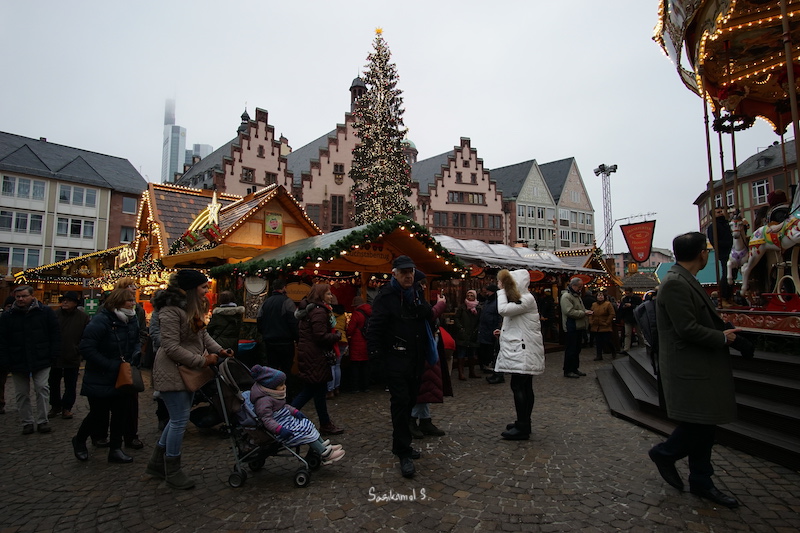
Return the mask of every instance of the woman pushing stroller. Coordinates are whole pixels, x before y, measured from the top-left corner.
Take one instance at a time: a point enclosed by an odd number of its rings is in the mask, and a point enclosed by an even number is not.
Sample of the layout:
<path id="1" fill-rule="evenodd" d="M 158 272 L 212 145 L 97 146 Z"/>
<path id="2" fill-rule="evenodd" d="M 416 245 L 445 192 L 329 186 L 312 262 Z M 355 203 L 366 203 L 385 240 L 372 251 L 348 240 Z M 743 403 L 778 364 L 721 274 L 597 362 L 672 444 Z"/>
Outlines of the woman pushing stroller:
<path id="1" fill-rule="evenodd" d="M 329 465 L 343 458 L 345 452 L 340 445 L 331 445 L 329 441 L 323 441 L 318 431 L 312 422 L 304 416 L 302 412 L 286 403 L 286 374 L 279 370 L 255 364 L 251 369 L 251 375 L 255 382 L 249 392 L 249 400 L 252 404 L 255 414 L 261 421 L 264 427 L 280 442 L 288 446 L 295 446 L 306 444 L 320 456 L 323 465 Z"/>

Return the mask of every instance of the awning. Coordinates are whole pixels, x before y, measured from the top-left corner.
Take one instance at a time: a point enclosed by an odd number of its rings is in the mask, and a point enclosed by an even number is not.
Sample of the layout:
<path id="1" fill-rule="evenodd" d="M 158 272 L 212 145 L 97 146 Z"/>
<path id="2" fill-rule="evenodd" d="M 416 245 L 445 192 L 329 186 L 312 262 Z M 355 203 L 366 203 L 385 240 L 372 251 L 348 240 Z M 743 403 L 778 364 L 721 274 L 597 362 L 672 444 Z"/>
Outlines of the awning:
<path id="1" fill-rule="evenodd" d="M 210 263 L 218 264 L 227 262 L 228 259 L 235 259 L 238 261 L 246 260 L 258 255 L 260 251 L 257 248 L 236 246 L 226 244 L 221 244 L 211 249 L 203 250 L 171 255 L 162 256 L 161 261 L 165 267 L 170 268 L 192 267 L 198 265 L 206 265 Z"/>

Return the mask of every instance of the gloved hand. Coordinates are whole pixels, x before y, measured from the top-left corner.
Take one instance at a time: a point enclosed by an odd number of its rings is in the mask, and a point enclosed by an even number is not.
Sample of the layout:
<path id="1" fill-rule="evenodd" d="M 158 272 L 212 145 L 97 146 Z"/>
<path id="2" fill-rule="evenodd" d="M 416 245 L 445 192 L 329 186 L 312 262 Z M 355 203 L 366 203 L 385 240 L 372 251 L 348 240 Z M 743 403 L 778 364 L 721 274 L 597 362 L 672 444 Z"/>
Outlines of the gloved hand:
<path id="1" fill-rule="evenodd" d="M 213 353 L 209 354 L 204 355 L 205 361 L 204 366 L 207 367 L 212 365 L 216 365 L 218 361 L 218 355 Z"/>
<path id="2" fill-rule="evenodd" d="M 228 348 L 229 349 L 225 349 L 219 354 L 225 357 L 233 357 L 234 355 L 234 353 L 232 349 Z"/>
<path id="3" fill-rule="evenodd" d="M 288 440 L 292 438 L 293 437 L 293 433 L 288 429 L 283 427 L 280 428 L 278 435 L 282 440 Z"/>
<path id="4" fill-rule="evenodd" d="M 306 419 L 306 417 L 302 412 L 298 410 L 294 415 L 296 419 L 301 420 Z"/>

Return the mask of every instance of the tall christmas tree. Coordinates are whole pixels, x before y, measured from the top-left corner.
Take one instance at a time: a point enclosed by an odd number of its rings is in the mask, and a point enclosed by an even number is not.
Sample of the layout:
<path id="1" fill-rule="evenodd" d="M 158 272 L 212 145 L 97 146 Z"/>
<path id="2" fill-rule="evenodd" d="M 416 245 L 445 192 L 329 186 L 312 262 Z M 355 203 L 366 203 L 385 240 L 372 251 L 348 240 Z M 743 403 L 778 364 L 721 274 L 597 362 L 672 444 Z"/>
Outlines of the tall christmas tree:
<path id="1" fill-rule="evenodd" d="M 404 127 L 401 91 L 396 87 L 398 79 L 396 65 L 390 62 L 391 53 L 383 38 L 381 29 L 377 29 L 373 45 L 374 51 L 369 54 L 364 77 L 368 91 L 358 99 L 354 113 L 354 128 L 361 142 L 353 149 L 353 163 L 349 174 L 353 181 L 351 189 L 354 202 L 354 221 L 358 225 L 383 221 L 399 214 L 410 215 L 414 210 L 408 199 L 411 195 L 410 181 L 410 168 L 403 156 L 401 142 L 407 131 Z"/>

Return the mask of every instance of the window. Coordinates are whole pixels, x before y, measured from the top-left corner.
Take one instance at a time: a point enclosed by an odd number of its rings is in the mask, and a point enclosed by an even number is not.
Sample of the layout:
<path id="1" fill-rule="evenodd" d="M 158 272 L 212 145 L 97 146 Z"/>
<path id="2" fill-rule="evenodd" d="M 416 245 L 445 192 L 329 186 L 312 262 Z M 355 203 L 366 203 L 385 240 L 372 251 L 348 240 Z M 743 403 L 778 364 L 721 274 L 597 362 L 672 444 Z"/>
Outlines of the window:
<path id="1" fill-rule="evenodd" d="M 462 172 L 456 172 L 456 183 L 463 183 Z"/>
<path id="2" fill-rule="evenodd" d="M 122 226 L 121 228 L 120 243 L 128 243 L 134 241 L 135 232 L 135 228 L 128 226 Z"/>
<path id="3" fill-rule="evenodd" d="M 475 173 L 471 173 L 470 175 L 470 179 L 472 184 L 477 184 L 477 174 Z"/>
<path id="4" fill-rule="evenodd" d="M 457 227 L 467 227 L 467 215 L 464 213 L 452 213 L 452 226 Z"/>
<path id="5" fill-rule="evenodd" d="M 14 232 L 19 233 L 38 234 L 42 234 L 42 228 L 43 216 L 39 214 L 31 214 L 23 212 L 16 212 L 3 209 L 0 213 L 0 231 L 12 231 L 12 226 Z"/>
<path id="6" fill-rule="evenodd" d="M 265 150 L 263 145 L 259 145 L 257 149 L 257 157 L 262 158 L 266 157 L 265 156 Z"/>
<path id="7" fill-rule="evenodd" d="M 552 220 L 555 224 L 555 208 L 547 208 L 547 214 L 546 218 L 548 222 Z"/>
<path id="8" fill-rule="evenodd" d="M 448 203 L 464 203 L 475 204 L 480 205 L 485 203 L 484 201 L 485 195 L 482 193 L 474 193 L 458 192 L 452 191 L 448 193 Z M 522 216 L 524 216 L 524 210 Z"/>
<path id="9" fill-rule="evenodd" d="M 581 212 L 580 214 L 579 212 L 579 223 L 581 224 L 585 224 L 585 217 L 586 217 L 585 213 Z"/>
<path id="10" fill-rule="evenodd" d="M 334 163 L 333 167 L 334 180 L 337 185 L 341 185 L 344 181 L 345 170 L 344 169 L 344 164 L 340 163 Z"/>
<path id="11" fill-rule="evenodd" d="M 492 229 L 502 229 L 502 216 L 500 215 L 489 215 L 489 228 Z"/>
<path id="12" fill-rule="evenodd" d="M 0 210 L 0 231 L 11 231 L 13 218 L 14 213 L 12 211 Z"/>
<path id="13" fill-rule="evenodd" d="M 278 175 L 274 173 L 266 172 L 265 173 L 265 184 L 269 186 L 270 185 L 275 184 L 277 183 Z"/>
<path id="14" fill-rule="evenodd" d="M 76 238 L 85 238 L 90 239 L 94 238 L 94 221 L 87 221 L 80 219 L 74 219 L 62 217 L 57 218 L 57 236 L 68 236 Z"/>
<path id="15" fill-rule="evenodd" d="M 529 227 L 528 230 L 528 240 L 535 240 L 536 236 L 536 228 L 532 227 Z"/>
<path id="16" fill-rule="evenodd" d="M 20 248 L 0 247 L 0 271 L 4 271 L 8 273 L 13 269 L 18 271 L 29 268 L 34 268 L 40 266 L 39 262 L 40 250 L 35 248 Z"/>
<path id="17" fill-rule="evenodd" d="M 448 212 L 434 212 L 434 226 L 448 226 Z"/>
<path id="18" fill-rule="evenodd" d="M 462 162 L 462 166 L 465 168 L 469 168 L 470 167 L 470 163 L 469 160 L 463 160 Z"/>
<path id="19" fill-rule="evenodd" d="M 559 233 L 561 242 L 561 246 L 569 247 L 569 243 L 570 233 L 568 230 L 560 230 Z"/>
<path id="20" fill-rule="evenodd" d="M 569 225 L 569 211 L 565 209 L 559 209 L 559 217 L 560 225 L 565 226 Z"/>
<path id="21" fill-rule="evenodd" d="M 253 183 L 254 181 L 254 169 L 242 167 L 241 177 L 241 181 L 247 183 Z"/>
<path id="22" fill-rule="evenodd" d="M 522 205 L 518 205 L 517 208 L 517 216 L 520 218 L 524 218 L 526 213 L 526 206 Z"/>
<path id="23" fill-rule="evenodd" d="M 19 178 L 8 176 L 3 176 L 2 189 L 2 195 L 28 199 L 40 200 L 44 200 L 45 181 L 33 180 L 26 178 Z"/>
<path id="24" fill-rule="evenodd" d="M 133 214 L 137 214 L 137 199 L 130 197 L 123 197 L 122 208 L 123 213 Z"/>
<path id="25" fill-rule="evenodd" d="M 572 211 L 571 211 L 570 214 L 570 222 L 573 224 L 577 224 L 577 218 L 578 220 L 577 213 L 578 212 Z"/>
<path id="26" fill-rule="evenodd" d="M 574 232 L 570 232 L 570 242 L 573 243 L 577 243 L 578 241 L 578 233 L 573 231 Z"/>
<path id="27" fill-rule="evenodd" d="M 546 241 L 548 236 L 549 230 L 548 230 L 544 228 L 539 228 L 538 231 L 538 240 L 542 241 Z"/>
<path id="28" fill-rule="evenodd" d="M 535 210 L 537 209 L 533 206 L 528 206 L 528 208 L 527 215 L 529 219 L 534 219 L 535 215 Z"/>
<path id="29" fill-rule="evenodd" d="M 82 187 L 59 184 L 59 203 L 69 205 L 92 207 L 96 207 L 96 201 L 97 191 L 94 189 L 87 189 Z"/>
<path id="30" fill-rule="evenodd" d="M 726 202 L 729 207 L 734 205 L 734 191 L 735 190 L 731 189 L 726 192 Z"/>
<path id="31" fill-rule="evenodd" d="M 332 230 L 336 230 L 343 229 L 344 221 L 344 201 L 345 197 L 342 195 L 331 195 L 331 220 Z"/>
<path id="32" fill-rule="evenodd" d="M 586 214 L 586 223 L 587 225 L 591 225 L 592 223 L 592 214 Z"/>
<path id="33" fill-rule="evenodd" d="M 526 231 L 526 227 L 522 226 L 518 226 L 518 234 L 517 236 L 518 240 L 523 240 L 525 239 Z"/>
<path id="34" fill-rule="evenodd" d="M 543 207 L 537 207 L 537 219 L 542 220 L 546 219 L 545 218 L 545 208 Z"/>
<path id="35" fill-rule="evenodd" d="M 714 203 L 715 207 L 721 207 L 722 205 L 722 195 L 720 194 L 716 194 L 714 199 Z"/>
<path id="36" fill-rule="evenodd" d="M 484 226 L 484 215 L 482 214 L 471 214 L 471 226 L 474 228 L 483 228 Z"/>
<path id="37" fill-rule="evenodd" d="M 82 254 L 76 251 L 59 250 L 55 250 L 54 257 L 54 262 L 58 262 L 77 257 Z"/>
<path id="38" fill-rule="evenodd" d="M 320 218 L 321 206 L 318 204 L 308 204 L 304 207 L 308 215 L 316 224 L 320 225 Z"/>
<path id="39" fill-rule="evenodd" d="M 762 204 L 767 202 L 767 196 L 769 192 L 769 185 L 767 180 L 761 180 L 752 183 L 752 191 L 753 201 L 754 205 Z"/>

